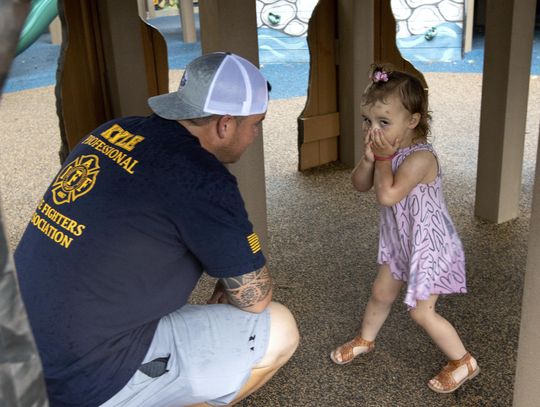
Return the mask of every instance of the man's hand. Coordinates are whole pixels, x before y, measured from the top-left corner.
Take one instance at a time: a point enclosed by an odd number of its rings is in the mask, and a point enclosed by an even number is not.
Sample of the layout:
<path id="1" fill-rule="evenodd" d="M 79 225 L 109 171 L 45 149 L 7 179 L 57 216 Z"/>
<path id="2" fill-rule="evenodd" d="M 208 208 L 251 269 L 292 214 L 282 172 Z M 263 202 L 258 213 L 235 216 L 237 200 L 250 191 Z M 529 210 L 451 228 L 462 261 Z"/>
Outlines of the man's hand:
<path id="1" fill-rule="evenodd" d="M 272 280 L 269 272 L 265 265 L 260 269 L 243 275 L 220 279 L 222 285 L 222 289 L 226 295 L 228 303 L 246 311 L 259 313 L 263 311 L 271 300 L 272 296 Z M 216 294 L 216 298 L 220 298 L 215 289 L 213 299 Z"/>
<path id="2" fill-rule="evenodd" d="M 220 280 L 219 279 L 216 283 L 214 290 L 211 296 L 207 302 L 207 304 L 225 304 L 229 303 L 228 300 L 227 296 L 225 292 L 222 284 Z"/>

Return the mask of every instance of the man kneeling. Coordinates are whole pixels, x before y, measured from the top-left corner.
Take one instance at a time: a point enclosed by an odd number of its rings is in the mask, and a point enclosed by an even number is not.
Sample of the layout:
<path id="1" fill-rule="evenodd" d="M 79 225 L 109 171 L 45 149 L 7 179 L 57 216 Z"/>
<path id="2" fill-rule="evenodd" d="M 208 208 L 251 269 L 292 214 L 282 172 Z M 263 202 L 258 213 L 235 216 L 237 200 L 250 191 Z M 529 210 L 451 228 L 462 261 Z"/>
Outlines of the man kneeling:
<path id="1" fill-rule="evenodd" d="M 154 114 L 147 117 L 128 117 L 110 121 L 96 128 L 73 149 L 37 207 L 15 253 L 21 291 L 42 360 L 51 406 L 151 406 L 228 405 L 245 397 L 263 385 L 293 354 L 300 340 L 294 318 L 285 306 L 272 302 L 272 280 L 256 234 L 248 218 L 235 178 L 223 164 L 236 162 L 258 134 L 268 106 L 268 84 L 256 67 L 236 54 L 212 53 L 195 59 L 187 67 L 177 92 L 148 99 Z M 218 280 L 208 305 L 186 304 L 203 271 Z"/>

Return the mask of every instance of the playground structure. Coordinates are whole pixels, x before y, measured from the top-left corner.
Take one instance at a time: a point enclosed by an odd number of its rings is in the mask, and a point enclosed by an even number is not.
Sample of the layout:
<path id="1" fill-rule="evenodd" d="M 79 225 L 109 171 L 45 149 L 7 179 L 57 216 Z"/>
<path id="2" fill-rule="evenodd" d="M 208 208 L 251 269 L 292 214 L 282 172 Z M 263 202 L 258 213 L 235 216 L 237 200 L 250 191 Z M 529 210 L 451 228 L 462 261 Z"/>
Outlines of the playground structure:
<path id="1" fill-rule="evenodd" d="M 58 7 L 57 0 L 32 0 L 31 5 L 31 9 L 23 27 L 17 47 L 16 52 L 17 56 L 37 40 L 42 33 L 52 24 L 58 14 Z M 56 40 L 57 36 L 55 34 L 54 39 Z M 59 27 L 56 25 L 57 28 L 56 33 Z"/>
<path id="2" fill-rule="evenodd" d="M 522 104 L 524 94 L 526 100 L 527 88 L 522 80 L 529 75 L 520 71 L 523 65 L 516 62 L 526 60 L 525 54 L 529 39 L 521 36 L 531 22 L 526 12 L 532 3 L 526 1 L 511 1 L 502 3 L 500 8 L 489 10 L 491 20 L 488 25 L 488 34 L 491 40 L 488 51 L 491 59 L 484 72 L 485 96 L 483 102 L 481 137 L 477 195 L 478 195 L 477 212 L 482 213 L 496 222 L 501 222 L 511 217 L 516 207 L 511 201 L 520 194 L 512 192 L 516 184 L 519 188 L 519 177 L 513 169 L 515 162 L 519 162 L 520 142 L 514 139 L 523 132 L 514 129 L 521 126 L 522 119 L 520 113 L 524 109 L 508 107 Z M 531 400 L 535 399 L 533 393 L 538 391 L 537 387 L 525 385 L 534 379 L 534 363 L 538 358 L 531 357 L 526 360 L 526 355 L 535 355 L 534 351 L 534 329 L 539 325 L 532 312 L 534 308 L 533 295 L 539 284 L 530 278 L 525 282 L 527 295 L 524 300 L 523 325 L 527 329 L 523 332 L 518 363 L 518 378 L 515 393 L 523 398 L 529 395 Z M 351 1 L 349 8 L 360 27 L 371 27 L 369 21 L 363 25 L 359 23 L 365 10 L 354 1 L 355 7 Z M 538 255 L 530 249 L 530 266 L 528 271 L 530 276 L 538 263 Z M 361 46 L 347 47 L 346 39 L 341 38 L 344 49 L 354 49 L 352 57 L 359 58 L 358 51 L 368 49 Z M 494 49 L 492 44 L 497 44 L 508 37 L 513 37 L 512 47 L 501 47 Z M 343 123 L 354 122 L 346 110 L 340 113 L 339 121 Z M 531 249 L 538 243 L 538 227 L 531 232 Z M 495 195 L 505 199 L 494 199 L 488 192 L 496 183 L 499 191 Z M 519 20 L 522 24 L 514 24 L 509 28 L 508 15 L 515 15 L 514 19 Z M 215 46 L 223 45 L 227 37 L 215 39 Z M 354 100 L 342 90 L 340 96 L 350 101 Z M 358 80 L 353 76 L 351 88 L 358 87 Z M 538 210 L 535 210 L 531 219 L 538 221 Z M 223 15 L 220 17 L 234 17 L 219 9 Z M 510 58 L 512 54 L 513 64 L 506 63 Z M 341 152 L 340 159 L 346 158 L 345 153 Z M 339 23 L 343 25 L 348 22 L 342 19 Z M 353 64 L 341 64 L 341 69 L 347 66 Z M 347 134 L 342 126 L 341 134 Z M 357 150 L 350 147 L 349 151 Z M 219 32 L 219 27 L 213 29 Z M 343 51 L 342 57 L 347 57 Z M 343 76 L 343 70 L 338 73 Z M 232 44 L 236 42 L 230 38 Z"/>
<path id="3" fill-rule="evenodd" d="M 462 0 L 438 0 L 429 4 L 419 4 L 415 2 L 399 0 L 391 0 L 391 7 L 396 20 L 396 43 L 404 58 L 412 62 L 446 62 L 459 61 L 464 53 L 471 50 L 473 19 L 473 2 Z M 257 30 L 266 43 L 260 45 L 260 51 L 274 59 L 285 60 L 290 52 L 303 47 L 306 43 L 297 37 L 305 37 L 308 29 L 308 24 L 318 0 L 256 0 Z M 179 16 L 183 42 L 188 44 L 197 42 L 197 36 L 195 11 L 199 3 L 192 0 L 163 0 L 156 5 L 154 0 L 136 0 L 140 16 L 144 21 L 166 16 Z M 60 44 L 62 35 L 60 21 L 56 17 L 58 13 L 57 0 L 33 0 L 30 14 L 23 29 L 17 50 L 18 55 L 35 41 L 48 27 L 51 34 L 51 44 Z"/>
<path id="4" fill-rule="evenodd" d="M 36 41 L 48 28 L 51 33 L 51 39 L 53 44 L 59 44 L 61 41 L 61 26 L 58 18 L 58 0 L 32 0 L 30 12 L 22 29 L 16 51 L 16 55 L 20 54 Z M 196 34 L 193 0 L 179 0 L 178 4 L 178 8 L 171 8 L 163 12 L 156 11 L 153 0 L 137 0 L 139 12 L 140 16 L 145 19 L 158 17 L 162 15 L 180 14 L 183 39 L 184 43 L 192 43 L 197 41 Z"/>

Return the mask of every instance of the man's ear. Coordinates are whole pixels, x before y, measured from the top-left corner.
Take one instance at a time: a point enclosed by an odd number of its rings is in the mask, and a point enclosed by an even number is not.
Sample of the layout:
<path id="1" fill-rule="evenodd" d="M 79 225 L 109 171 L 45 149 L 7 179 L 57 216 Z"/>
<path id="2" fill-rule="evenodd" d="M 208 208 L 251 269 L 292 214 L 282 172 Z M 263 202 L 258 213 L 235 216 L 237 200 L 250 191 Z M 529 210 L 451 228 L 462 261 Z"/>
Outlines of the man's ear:
<path id="1" fill-rule="evenodd" d="M 233 116 L 227 115 L 223 115 L 225 116 L 221 116 L 217 122 L 217 130 L 218 136 L 221 140 L 222 139 L 226 138 L 230 133 L 234 131 L 235 122 L 235 118 Z"/>
<path id="2" fill-rule="evenodd" d="M 418 125 L 421 118 L 421 114 L 419 113 L 416 113 L 412 114 L 410 119 L 409 122 L 409 126 L 407 126 L 411 129 L 414 129 Z"/>

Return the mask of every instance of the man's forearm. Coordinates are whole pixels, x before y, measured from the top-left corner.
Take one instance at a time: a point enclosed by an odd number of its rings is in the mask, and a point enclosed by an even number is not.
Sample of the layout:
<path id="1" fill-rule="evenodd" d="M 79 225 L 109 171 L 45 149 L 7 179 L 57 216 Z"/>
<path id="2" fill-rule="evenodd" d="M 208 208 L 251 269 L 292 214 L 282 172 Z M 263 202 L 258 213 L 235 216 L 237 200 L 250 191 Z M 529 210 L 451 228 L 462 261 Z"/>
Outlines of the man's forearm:
<path id="1" fill-rule="evenodd" d="M 221 279 L 224 288 L 230 303 L 231 304 L 241 309 L 252 312 L 262 312 L 270 302 L 272 297 L 272 279 L 269 271 L 265 265 L 261 269 L 239 276 Z"/>

